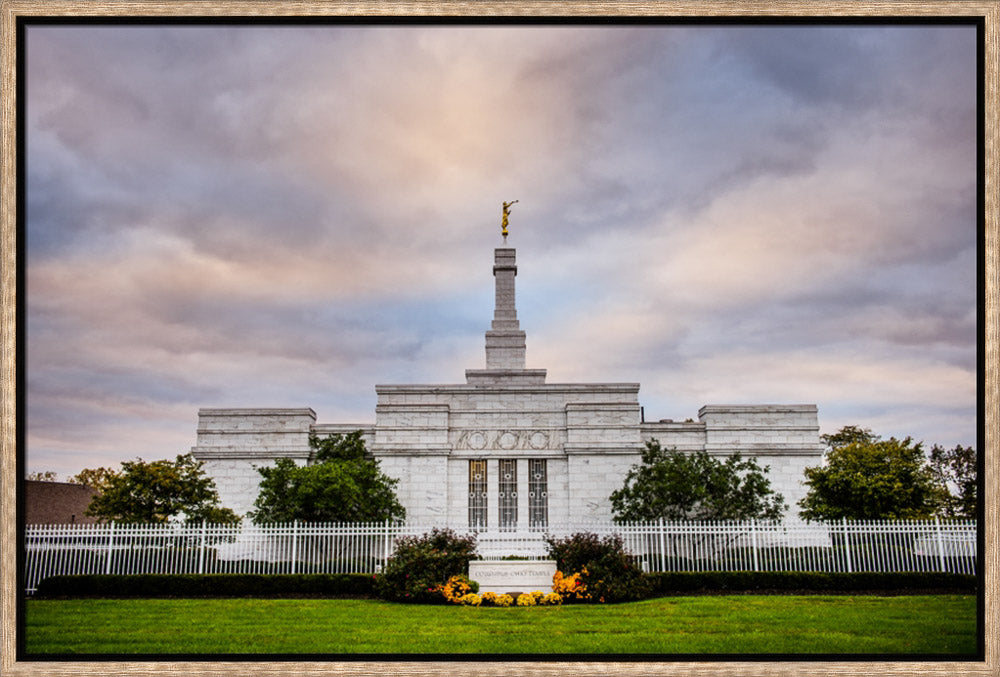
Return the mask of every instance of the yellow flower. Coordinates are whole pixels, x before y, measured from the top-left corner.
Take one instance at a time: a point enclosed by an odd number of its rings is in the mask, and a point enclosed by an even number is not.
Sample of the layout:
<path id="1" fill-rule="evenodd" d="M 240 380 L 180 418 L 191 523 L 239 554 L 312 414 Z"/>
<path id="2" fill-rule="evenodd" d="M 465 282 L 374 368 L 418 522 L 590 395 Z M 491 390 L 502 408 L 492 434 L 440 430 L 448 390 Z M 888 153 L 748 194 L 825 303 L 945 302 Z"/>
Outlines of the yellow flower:
<path id="1" fill-rule="evenodd" d="M 444 586 L 440 587 L 440 591 L 447 601 L 454 603 L 459 603 L 462 597 L 472 592 L 472 588 L 468 579 L 463 575 L 457 575 L 451 577 Z"/>
<path id="2" fill-rule="evenodd" d="M 469 593 L 462 596 L 459 601 L 462 605 L 471 606 L 480 606 L 482 600 L 477 594 L 473 593 Z"/>
<path id="3" fill-rule="evenodd" d="M 590 595 L 586 593 L 586 585 L 581 578 L 587 574 L 586 567 L 580 572 L 575 572 L 568 576 L 564 576 L 561 571 L 557 571 L 553 578 L 553 592 L 558 593 L 564 597 L 572 596 L 578 599 L 589 599 Z"/>

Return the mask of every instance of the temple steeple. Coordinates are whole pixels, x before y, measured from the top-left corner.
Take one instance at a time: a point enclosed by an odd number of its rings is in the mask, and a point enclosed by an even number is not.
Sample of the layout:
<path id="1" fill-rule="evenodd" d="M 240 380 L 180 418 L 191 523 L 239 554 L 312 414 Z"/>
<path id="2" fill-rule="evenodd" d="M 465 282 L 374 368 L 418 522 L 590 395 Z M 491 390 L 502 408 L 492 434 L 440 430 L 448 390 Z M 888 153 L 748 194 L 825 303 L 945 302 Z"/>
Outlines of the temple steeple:
<path id="1" fill-rule="evenodd" d="M 486 384 L 499 382 L 534 383 L 545 383 L 546 369 L 525 369 L 526 335 L 520 328 L 515 304 L 516 249 L 503 247 L 495 249 L 493 272 L 495 280 L 495 307 L 491 328 L 485 332 L 486 370 L 472 369 L 466 371 L 467 382 L 471 384 Z"/>
<path id="2" fill-rule="evenodd" d="M 495 305 L 494 316 L 490 330 L 486 332 L 486 369 L 524 370 L 525 366 L 526 334 L 520 328 L 515 305 L 516 250 L 512 248 L 496 248 L 495 253 L 495 263 L 493 269 L 495 280 Z"/>

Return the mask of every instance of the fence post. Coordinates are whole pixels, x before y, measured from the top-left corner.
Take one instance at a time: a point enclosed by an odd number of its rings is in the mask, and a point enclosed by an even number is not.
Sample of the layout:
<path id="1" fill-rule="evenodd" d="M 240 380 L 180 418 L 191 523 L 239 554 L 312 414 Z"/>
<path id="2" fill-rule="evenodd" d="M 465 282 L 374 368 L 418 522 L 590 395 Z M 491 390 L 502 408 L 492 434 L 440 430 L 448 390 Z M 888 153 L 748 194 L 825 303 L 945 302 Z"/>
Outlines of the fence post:
<path id="1" fill-rule="evenodd" d="M 937 547 L 939 559 L 939 569 L 942 573 L 946 571 L 946 565 L 943 542 L 943 538 L 940 524 L 940 520 L 938 516 L 935 516 L 935 527 Z"/>
<path id="2" fill-rule="evenodd" d="M 755 572 L 760 571 L 759 564 L 758 542 L 756 526 L 756 520 L 751 518 L 750 522 L 751 536 L 753 551 L 753 569 Z"/>
<path id="3" fill-rule="evenodd" d="M 385 533 L 383 555 L 381 565 L 381 569 L 384 570 L 385 565 L 391 554 L 390 549 L 390 520 L 388 517 L 385 521 Z"/>
<path id="4" fill-rule="evenodd" d="M 662 516 L 659 520 L 659 539 L 660 561 L 659 571 L 665 571 L 666 569 L 665 531 L 665 528 Z"/>
<path id="5" fill-rule="evenodd" d="M 201 525 L 200 540 L 198 574 L 204 574 L 204 568 L 206 541 L 206 522 L 203 518 Z"/>
<path id="6" fill-rule="evenodd" d="M 115 523 L 113 520 L 109 525 L 108 540 L 106 561 L 105 568 L 105 574 L 110 574 L 114 541 L 114 535 Z"/>
<path id="7" fill-rule="evenodd" d="M 842 523 L 844 535 L 847 574 L 853 572 L 852 565 L 852 558 L 846 517 L 842 518 Z"/>
<path id="8" fill-rule="evenodd" d="M 291 558 L 291 574 L 297 574 L 297 549 L 298 521 L 297 519 L 292 522 L 292 535 Z"/>

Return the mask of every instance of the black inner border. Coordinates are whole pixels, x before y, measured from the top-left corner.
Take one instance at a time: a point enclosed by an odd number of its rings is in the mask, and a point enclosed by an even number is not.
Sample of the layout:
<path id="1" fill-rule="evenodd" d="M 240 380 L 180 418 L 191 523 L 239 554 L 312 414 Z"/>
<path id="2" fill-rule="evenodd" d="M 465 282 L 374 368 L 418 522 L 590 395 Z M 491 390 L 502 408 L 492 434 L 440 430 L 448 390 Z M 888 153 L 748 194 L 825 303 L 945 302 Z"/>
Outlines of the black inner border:
<path id="1" fill-rule="evenodd" d="M 72 661 L 94 662 L 117 661 L 143 662 L 150 661 L 244 661 L 267 662 L 313 661 L 457 661 L 558 662 L 575 661 L 600 662 L 728 661 L 749 662 L 782 661 L 898 661 L 985 660 L 984 532 L 985 410 L 985 158 L 985 18 L 981 16 L 738 16 L 632 17 L 606 16 L 475 16 L 360 16 L 98 16 L 76 17 L 50 16 L 16 17 L 16 177 L 15 238 L 16 274 L 15 391 L 17 582 L 25 579 L 24 522 L 26 341 L 25 312 L 26 155 L 25 148 L 26 59 L 25 54 L 26 31 L 32 25 L 93 25 L 116 26 L 155 25 L 249 25 L 262 26 L 333 25 L 351 26 L 430 25 L 445 27 L 466 25 L 657 26 L 695 25 L 724 26 L 820 25 L 825 26 L 968 25 L 976 26 L 977 76 L 977 451 L 979 503 L 977 545 L 977 650 L 975 654 L 917 655 L 863 654 L 27 654 L 25 648 L 25 594 L 17 586 L 16 661 Z"/>

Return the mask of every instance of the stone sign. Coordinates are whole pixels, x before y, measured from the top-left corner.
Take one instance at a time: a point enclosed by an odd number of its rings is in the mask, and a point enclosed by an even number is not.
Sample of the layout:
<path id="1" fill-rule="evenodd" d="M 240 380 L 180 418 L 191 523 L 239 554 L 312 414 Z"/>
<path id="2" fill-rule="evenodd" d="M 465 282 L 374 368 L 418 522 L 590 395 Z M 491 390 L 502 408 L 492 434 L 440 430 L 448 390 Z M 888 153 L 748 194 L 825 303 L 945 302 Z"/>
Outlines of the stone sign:
<path id="1" fill-rule="evenodd" d="M 469 578 L 479 583 L 479 594 L 489 591 L 503 593 L 515 591 L 522 592 L 531 592 L 537 590 L 547 593 L 552 591 L 552 580 L 556 570 L 556 563 L 551 560 L 508 560 L 491 562 L 481 561 L 471 561 L 469 565 Z"/>

